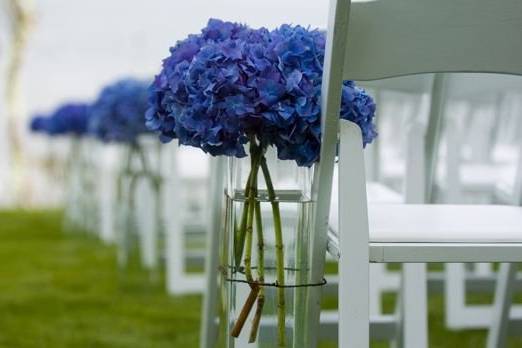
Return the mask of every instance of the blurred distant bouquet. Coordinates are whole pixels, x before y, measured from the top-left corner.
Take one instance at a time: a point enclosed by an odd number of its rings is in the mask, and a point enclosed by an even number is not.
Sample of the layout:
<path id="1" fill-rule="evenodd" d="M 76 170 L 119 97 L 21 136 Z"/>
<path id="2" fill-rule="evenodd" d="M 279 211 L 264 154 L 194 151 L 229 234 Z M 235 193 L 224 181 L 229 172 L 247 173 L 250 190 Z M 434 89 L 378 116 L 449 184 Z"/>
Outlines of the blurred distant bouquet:
<path id="1" fill-rule="evenodd" d="M 136 201 L 137 189 L 141 179 L 153 189 L 154 199 L 149 204 L 159 205 L 161 185 L 161 176 L 159 172 L 159 164 L 160 148 L 158 140 L 146 135 L 151 133 L 145 125 L 145 114 L 147 107 L 147 91 L 148 83 L 133 79 L 122 79 L 104 87 L 90 109 L 89 132 L 104 143 L 113 143 L 120 144 L 124 149 L 126 159 L 117 180 L 117 200 L 119 204 L 119 217 L 120 225 L 118 229 L 119 255 L 120 264 L 126 264 L 130 249 L 131 237 L 137 234 L 136 215 L 139 211 L 136 205 L 141 203 L 145 198 L 140 196 L 140 200 Z M 156 213 L 156 228 L 161 227 L 160 214 Z"/>
<path id="2" fill-rule="evenodd" d="M 162 142 L 178 139 L 180 144 L 198 147 L 214 156 L 224 155 L 231 157 L 228 177 L 226 230 L 224 256 L 222 268 L 229 313 L 225 323 L 229 348 L 235 345 L 229 336 L 238 337 L 256 301 L 257 307 L 253 319 L 249 342 L 255 342 L 264 308 L 266 286 L 276 289 L 273 306 L 267 309 L 267 315 L 274 313 L 277 318 L 277 346 L 287 346 L 286 317 L 291 308 L 294 316 L 293 345 L 297 347 L 305 336 L 303 322 L 307 287 L 319 285 L 307 283 L 308 257 L 307 230 L 309 224 L 311 169 L 318 160 L 321 141 L 321 87 L 325 46 L 325 33 L 300 26 L 284 25 L 274 30 L 252 29 L 244 25 L 211 19 L 200 34 L 190 36 L 170 49 L 170 56 L 163 61 L 163 67 L 150 88 L 150 107 L 146 113 L 147 126 L 158 133 Z M 342 99 L 340 117 L 355 122 L 361 129 L 365 146 L 377 135 L 373 121 L 376 106 L 371 97 L 351 81 L 344 81 L 342 88 Z M 239 293 L 238 286 L 247 284 L 248 289 L 243 306 L 236 312 Z M 291 290 L 294 303 L 290 306 L 284 299 Z M 274 181 L 274 171 L 286 180 Z M 269 229 L 273 230 L 273 238 L 265 233 Z M 300 173 L 288 179 L 289 173 Z M 270 155 L 274 159 L 268 168 Z M 292 165 L 280 160 L 292 160 Z M 271 210 L 271 214 L 265 214 L 265 210 Z"/>
<path id="3" fill-rule="evenodd" d="M 90 153 L 89 144 L 87 139 L 90 114 L 88 103 L 72 102 L 61 105 L 49 115 L 38 115 L 32 118 L 30 124 L 31 131 L 48 135 L 51 139 L 60 138 L 69 140 L 65 143 L 59 143 L 53 148 L 62 147 L 68 147 L 67 162 L 65 168 L 67 186 L 66 193 L 64 228 L 68 230 L 76 229 L 93 231 L 92 219 L 86 218 L 94 211 L 92 199 L 93 183 L 91 173 Z M 50 167 L 54 167 L 53 153 L 51 153 Z M 53 174 L 59 178 L 62 175 Z"/>

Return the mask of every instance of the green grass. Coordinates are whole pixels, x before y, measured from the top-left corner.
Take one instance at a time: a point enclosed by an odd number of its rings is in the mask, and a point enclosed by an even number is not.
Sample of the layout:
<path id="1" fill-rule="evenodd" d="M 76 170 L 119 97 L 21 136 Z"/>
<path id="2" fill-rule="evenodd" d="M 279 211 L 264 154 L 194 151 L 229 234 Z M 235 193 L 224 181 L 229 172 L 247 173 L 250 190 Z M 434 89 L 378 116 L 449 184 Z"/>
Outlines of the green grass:
<path id="1" fill-rule="evenodd" d="M 171 297 L 166 295 L 162 276 L 152 274 L 140 269 L 135 258 L 126 270 L 117 270 L 115 247 L 105 246 L 97 240 L 84 234 L 61 232 L 61 214 L 56 211 L 9 211 L 0 213 L 0 348 L 33 347 L 37 348 L 82 347 L 190 347 L 197 347 L 201 300 L 200 296 Z M 443 297 L 439 295 L 430 297 L 430 348 L 442 347 L 477 348 L 483 347 L 486 334 L 484 330 L 454 332 L 445 329 L 443 322 Z M 394 309 L 395 296 L 388 293 L 383 300 L 383 307 L 388 313 Z M 335 298 L 325 298 L 323 302 L 325 308 L 336 308 L 337 302 Z M 522 338 L 510 338 L 509 348 L 522 347 Z M 490 301 L 490 297 L 481 295 L 472 299 L 475 304 Z M 372 348 L 390 347 L 386 342 L 373 342 Z M 336 265 L 330 264 L 326 267 L 330 273 L 336 273 Z M 321 348 L 335 347 L 335 343 L 323 342 Z"/>
<path id="2" fill-rule="evenodd" d="M 152 279 L 134 263 L 125 271 L 118 271 L 114 249 L 84 235 L 61 233 L 61 215 L 57 212 L 1 212 L 0 220 L 0 347 L 115 347 L 197 347 L 200 311 L 200 297 L 170 297 L 165 294 L 163 281 Z"/>

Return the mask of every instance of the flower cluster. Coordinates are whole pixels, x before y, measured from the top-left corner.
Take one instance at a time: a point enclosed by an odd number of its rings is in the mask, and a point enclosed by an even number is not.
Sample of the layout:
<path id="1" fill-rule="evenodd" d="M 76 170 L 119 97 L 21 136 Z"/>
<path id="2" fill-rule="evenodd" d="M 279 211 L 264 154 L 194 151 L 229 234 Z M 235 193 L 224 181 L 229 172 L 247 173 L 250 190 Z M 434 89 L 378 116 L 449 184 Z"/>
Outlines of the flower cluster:
<path id="1" fill-rule="evenodd" d="M 244 144 L 253 139 L 265 146 L 276 146 L 279 159 L 295 160 L 299 166 L 310 166 L 319 159 L 320 140 L 321 134 L 320 99 L 325 43 L 324 33 L 299 26 L 284 25 L 272 32 L 263 28 L 255 30 L 236 24 L 211 19 L 200 35 L 192 35 L 169 50 L 171 54 L 163 63 L 163 69 L 150 87 L 150 106 L 146 114 L 147 126 L 152 130 L 159 132 L 163 142 L 176 138 L 183 144 L 199 147 L 212 155 L 245 156 Z M 373 119 L 376 105 L 369 96 L 351 81 L 343 83 L 341 117 L 356 122 L 361 128 L 365 144 L 371 142 L 376 135 Z"/>
<path id="2" fill-rule="evenodd" d="M 128 142 L 132 143 L 137 141 L 137 137 L 141 134 L 149 132 L 145 125 L 145 120 L 144 116 L 147 108 L 147 88 L 148 84 L 142 81 L 131 79 L 122 79 L 104 88 L 101 92 L 91 108 L 91 116 L 89 124 L 89 131 L 103 141 L 107 141 Z"/>
<path id="3" fill-rule="evenodd" d="M 36 115 L 30 122 L 30 129 L 35 132 L 43 132 L 53 136 L 69 134 L 80 136 L 86 134 L 90 115 L 88 105 L 83 103 L 68 103 L 61 106 L 57 109 L 49 116 Z"/>

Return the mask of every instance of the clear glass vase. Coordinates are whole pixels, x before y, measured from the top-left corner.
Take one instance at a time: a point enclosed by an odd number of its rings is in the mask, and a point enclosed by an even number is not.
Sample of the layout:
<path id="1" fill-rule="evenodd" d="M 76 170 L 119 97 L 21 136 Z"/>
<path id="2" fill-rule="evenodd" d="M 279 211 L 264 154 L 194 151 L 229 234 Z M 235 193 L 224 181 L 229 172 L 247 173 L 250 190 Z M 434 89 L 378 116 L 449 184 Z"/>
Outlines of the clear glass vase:
<path id="1" fill-rule="evenodd" d="M 311 217 L 313 205 L 311 198 L 311 181 L 314 169 L 299 167 L 294 162 L 278 160 L 274 149 L 269 148 L 264 155 L 266 159 L 257 172 L 257 188 L 247 185 L 252 171 L 252 156 L 241 159 L 229 158 L 227 181 L 225 193 L 226 215 L 221 255 L 221 289 L 223 309 L 221 320 L 221 334 L 220 347 L 304 347 L 304 331 L 306 315 L 305 305 L 309 287 Z M 254 202 L 251 214 L 249 207 Z M 242 231 L 245 237 L 241 239 Z"/>

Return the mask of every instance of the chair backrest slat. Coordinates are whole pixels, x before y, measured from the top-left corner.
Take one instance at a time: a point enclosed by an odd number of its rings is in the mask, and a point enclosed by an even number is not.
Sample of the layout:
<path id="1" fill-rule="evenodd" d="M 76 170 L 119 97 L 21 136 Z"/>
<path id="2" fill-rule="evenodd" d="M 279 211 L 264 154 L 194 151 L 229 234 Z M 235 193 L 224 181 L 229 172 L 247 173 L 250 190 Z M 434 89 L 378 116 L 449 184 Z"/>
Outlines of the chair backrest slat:
<path id="1" fill-rule="evenodd" d="M 347 79 L 358 80 L 371 80 L 397 76 L 435 72 L 484 72 L 514 74 L 522 74 L 522 1 L 518 0 L 378 0 L 366 2 L 352 2 L 351 7 L 343 77 Z"/>

